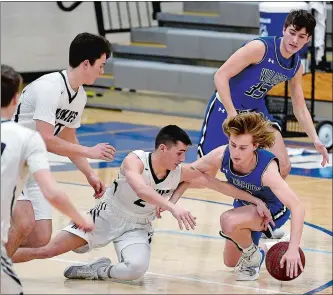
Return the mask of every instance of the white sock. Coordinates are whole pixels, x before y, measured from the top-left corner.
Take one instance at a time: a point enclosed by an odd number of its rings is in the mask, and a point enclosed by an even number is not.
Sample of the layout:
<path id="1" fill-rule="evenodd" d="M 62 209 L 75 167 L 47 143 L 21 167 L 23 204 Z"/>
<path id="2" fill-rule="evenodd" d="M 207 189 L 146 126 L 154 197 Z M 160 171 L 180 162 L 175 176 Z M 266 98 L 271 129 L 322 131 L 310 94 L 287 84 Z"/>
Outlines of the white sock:
<path id="1" fill-rule="evenodd" d="M 256 252 L 258 247 L 252 242 L 250 246 L 246 248 L 243 248 L 242 251 L 244 256 L 248 257 L 252 255 Z"/>

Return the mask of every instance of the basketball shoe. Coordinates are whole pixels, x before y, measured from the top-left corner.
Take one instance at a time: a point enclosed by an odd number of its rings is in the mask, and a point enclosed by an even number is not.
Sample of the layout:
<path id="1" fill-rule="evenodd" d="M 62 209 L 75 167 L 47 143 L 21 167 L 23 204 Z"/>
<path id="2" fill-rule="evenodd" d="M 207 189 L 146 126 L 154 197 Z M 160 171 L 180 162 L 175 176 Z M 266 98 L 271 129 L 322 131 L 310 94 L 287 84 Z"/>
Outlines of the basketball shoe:
<path id="1" fill-rule="evenodd" d="M 256 280 L 259 276 L 260 268 L 263 262 L 265 257 L 265 253 L 263 249 L 257 248 L 257 249 L 254 253 L 249 256 L 247 256 L 243 254 L 240 258 L 235 268 L 236 276 L 236 280 L 239 281 L 252 281 Z"/>
<path id="2" fill-rule="evenodd" d="M 97 260 L 91 263 L 85 264 L 72 265 L 68 267 L 64 270 L 64 276 L 69 279 L 78 279 L 97 280 L 98 276 L 97 272 L 99 268 L 104 267 L 105 267 L 111 264 L 111 260 L 108 258 L 104 257 Z"/>

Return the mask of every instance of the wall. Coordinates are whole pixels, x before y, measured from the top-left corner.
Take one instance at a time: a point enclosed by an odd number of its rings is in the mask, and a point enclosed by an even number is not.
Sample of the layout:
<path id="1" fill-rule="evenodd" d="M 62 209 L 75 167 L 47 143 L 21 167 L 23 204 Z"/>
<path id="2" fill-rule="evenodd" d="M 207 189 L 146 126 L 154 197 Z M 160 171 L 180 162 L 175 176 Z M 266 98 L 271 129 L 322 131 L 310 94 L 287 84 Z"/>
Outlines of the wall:
<path id="1" fill-rule="evenodd" d="M 84 32 L 97 33 L 97 28 L 94 5 L 93 2 L 84 2 L 71 12 L 65 12 L 60 9 L 55 2 L 1 2 L 1 63 L 13 66 L 17 71 L 26 72 L 51 71 L 66 68 L 68 63 L 68 50 L 71 40 L 79 33 Z M 120 43 L 128 43 L 130 39 L 129 33 L 121 33 L 117 34 L 108 34 L 107 37 L 111 42 Z M 182 11 L 182 2 L 174 3 L 162 3 L 162 11 Z M 69 6 L 74 2 L 64 2 L 65 7 Z M 117 15 L 113 15 L 113 20 Z"/>

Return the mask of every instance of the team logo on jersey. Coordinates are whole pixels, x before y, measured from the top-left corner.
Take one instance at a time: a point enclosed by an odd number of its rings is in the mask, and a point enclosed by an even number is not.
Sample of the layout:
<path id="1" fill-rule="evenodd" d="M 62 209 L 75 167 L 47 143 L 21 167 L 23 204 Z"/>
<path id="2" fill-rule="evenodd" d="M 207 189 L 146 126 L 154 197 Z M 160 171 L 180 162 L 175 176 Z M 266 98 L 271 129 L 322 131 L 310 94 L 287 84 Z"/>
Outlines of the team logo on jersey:
<path id="1" fill-rule="evenodd" d="M 274 64 L 274 60 L 270 58 L 269 57 L 268 62 Z"/>
<path id="2" fill-rule="evenodd" d="M 70 123 L 78 116 L 78 112 L 73 111 L 65 109 L 60 109 L 59 107 L 56 112 L 56 119 L 59 120 L 61 120 Z"/>

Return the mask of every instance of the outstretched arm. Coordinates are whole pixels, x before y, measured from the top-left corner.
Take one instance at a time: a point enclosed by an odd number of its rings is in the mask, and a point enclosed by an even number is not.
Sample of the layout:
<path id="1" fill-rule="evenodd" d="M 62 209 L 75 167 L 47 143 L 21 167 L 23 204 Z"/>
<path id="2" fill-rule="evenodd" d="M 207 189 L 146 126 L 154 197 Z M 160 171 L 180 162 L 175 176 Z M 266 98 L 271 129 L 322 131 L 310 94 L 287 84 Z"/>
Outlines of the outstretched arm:
<path id="1" fill-rule="evenodd" d="M 293 110 L 296 118 L 299 123 L 309 137 L 313 143 L 317 151 L 321 153 L 323 158 L 321 164 L 323 167 L 329 162 L 329 158 L 327 150 L 324 145 L 320 140 L 317 134 L 310 114 L 305 102 L 303 90 L 302 85 L 302 77 L 303 69 L 302 64 L 294 78 L 290 80 L 291 97 L 293 106 Z"/>
<path id="2" fill-rule="evenodd" d="M 292 278 L 293 274 L 297 275 L 297 264 L 303 269 L 300 259 L 299 253 L 298 249 L 300 245 L 301 236 L 302 236 L 305 212 L 304 206 L 294 192 L 289 186 L 282 178 L 278 171 L 277 163 L 274 161 L 270 163 L 262 178 L 263 185 L 270 187 L 273 192 L 280 201 L 291 210 L 291 237 L 289 245 L 288 250 L 283 257 L 281 261 L 281 266 L 283 266 L 284 262 L 287 261 L 287 275 Z"/>

